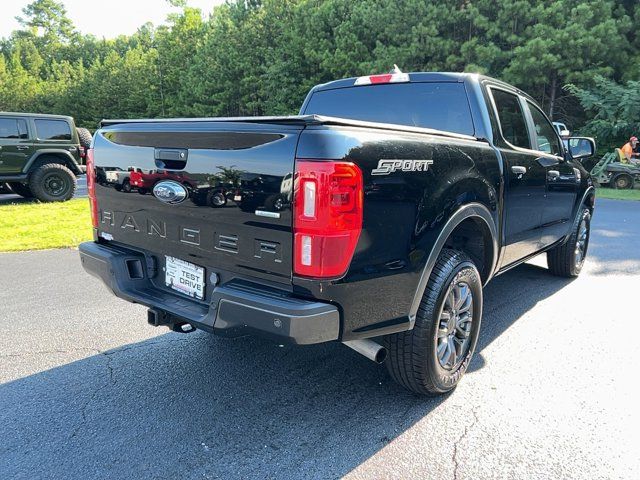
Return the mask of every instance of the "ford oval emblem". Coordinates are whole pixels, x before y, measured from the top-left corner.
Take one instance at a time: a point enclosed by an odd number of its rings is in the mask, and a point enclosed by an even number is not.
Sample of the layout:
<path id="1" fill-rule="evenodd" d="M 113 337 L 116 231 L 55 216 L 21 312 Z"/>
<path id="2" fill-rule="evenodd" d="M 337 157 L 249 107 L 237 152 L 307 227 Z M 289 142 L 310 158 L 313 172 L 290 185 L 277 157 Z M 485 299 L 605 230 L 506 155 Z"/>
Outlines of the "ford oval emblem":
<path id="1" fill-rule="evenodd" d="M 188 196 L 188 191 L 183 185 L 175 181 L 169 180 L 165 180 L 157 183 L 153 189 L 153 195 L 161 201 L 168 204 L 177 204 L 183 202 Z"/>

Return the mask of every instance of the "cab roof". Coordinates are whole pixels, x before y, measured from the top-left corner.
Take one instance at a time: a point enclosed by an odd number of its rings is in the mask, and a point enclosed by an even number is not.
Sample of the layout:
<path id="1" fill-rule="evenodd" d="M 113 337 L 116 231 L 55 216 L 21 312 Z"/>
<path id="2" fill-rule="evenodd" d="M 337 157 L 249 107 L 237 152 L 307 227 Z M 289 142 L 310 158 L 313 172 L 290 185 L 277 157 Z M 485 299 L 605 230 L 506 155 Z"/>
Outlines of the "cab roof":
<path id="1" fill-rule="evenodd" d="M 475 73 L 451 72 L 409 72 L 409 83 L 428 82 L 444 82 L 463 83 L 468 82 L 481 83 L 488 82 L 514 91 L 528 98 L 533 100 L 529 95 L 516 87 L 500 80 L 487 76 Z M 322 91 L 343 88 L 355 87 L 356 80 L 362 77 L 351 77 L 320 84 L 314 87 L 312 91 Z"/>
<path id="2" fill-rule="evenodd" d="M 69 116 L 62 115 L 48 114 L 32 113 L 20 112 L 8 112 L 0 111 L 0 116 L 26 117 L 42 118 L 61 119 L 73 121 L 73 117 Z"/>

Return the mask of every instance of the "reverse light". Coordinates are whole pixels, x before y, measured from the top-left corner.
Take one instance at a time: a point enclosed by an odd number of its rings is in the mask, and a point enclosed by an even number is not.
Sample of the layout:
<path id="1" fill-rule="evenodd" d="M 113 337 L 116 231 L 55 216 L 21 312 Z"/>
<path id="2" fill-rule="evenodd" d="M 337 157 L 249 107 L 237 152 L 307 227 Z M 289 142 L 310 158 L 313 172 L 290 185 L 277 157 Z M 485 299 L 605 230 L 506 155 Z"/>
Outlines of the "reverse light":
<path id="1" fill-rule="evenodd" d="M 92 224 L 94 228 L 98 228 L 98 207 L 95 194 L 95 179 L 94 156 L 94 149 L 88 149 L 86 156 L 86 166 L 87 188 L 90 204 Z"/>
<path id="2" fill-rule="evenodd" d="M 296 164 L 296 173 L 294 187 L 294 274 L 317 278 L 325 278 L 338 277 L 346 273 L 354 253 L 362 227 L 363 209 L 363 182 L 361 169 L 353 163 L 322 160 L 297 159 Z"/>
<path id="3" fill-rule="evenodd" d="M 303 216 L 310 219 L 315 217 L 316 205 L 316 184 L 314 180 L 307 180 L 309 179 L 303 181 Z"/>

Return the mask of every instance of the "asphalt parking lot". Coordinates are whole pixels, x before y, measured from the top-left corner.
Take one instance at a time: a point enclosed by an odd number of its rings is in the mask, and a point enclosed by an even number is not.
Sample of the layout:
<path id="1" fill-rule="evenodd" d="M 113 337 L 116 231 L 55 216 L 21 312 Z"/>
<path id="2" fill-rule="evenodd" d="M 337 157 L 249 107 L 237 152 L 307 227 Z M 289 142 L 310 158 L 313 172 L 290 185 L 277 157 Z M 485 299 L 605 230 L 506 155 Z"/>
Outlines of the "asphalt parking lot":
<path id="1" fill-rule="evenodd" d="M 550 276 L 543 257 L 498 277 L 485 288 L 485 316 L 474 364 L 457 390 L 445 398 L 431 399 L 416 397 L 391 382 L 384 370 L 340 344 L 299 347 L 281 346 L 254 338 L 227 340 L 200 332 L 184 335 L 148 327 L 144 309 L 114 298 L 97 280 L 83 273 L 75 250 L 0 254 L 0 478 L 168 478 L 191 479 L 224 478 L 514 478 L 637 479 L 640 475 L 640 444 L 638 302 L 640 295 L 640 202 L 598 200 L 588 262 L 580 278 L 571 281 Z"/>

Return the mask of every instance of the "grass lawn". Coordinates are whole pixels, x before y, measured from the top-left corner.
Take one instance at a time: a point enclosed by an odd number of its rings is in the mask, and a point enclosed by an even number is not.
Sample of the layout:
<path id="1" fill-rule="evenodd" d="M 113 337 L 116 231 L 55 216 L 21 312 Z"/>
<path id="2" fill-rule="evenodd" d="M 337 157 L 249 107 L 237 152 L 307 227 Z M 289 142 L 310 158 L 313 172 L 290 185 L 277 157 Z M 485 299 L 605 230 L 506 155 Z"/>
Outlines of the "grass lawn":
<path id="1" fill-rule="evenodd" d="M 57 203 L 41 203 L 35 202 L 0 205 L 0 251 L 15 251 L 56 248 L 73 247 L 84 241 L 92 239 L 92 231 L 88 199 L 74 199 L 67 202 Z"/>
<path id="2" fill-rule="evenodd" d="M 603 188 L 601 187 L 596 189 L 596 198 L 604 198 L 626 200 L 640 200 L 640 190 L 638 189 L 621 190 L 608 188 Z"/>

